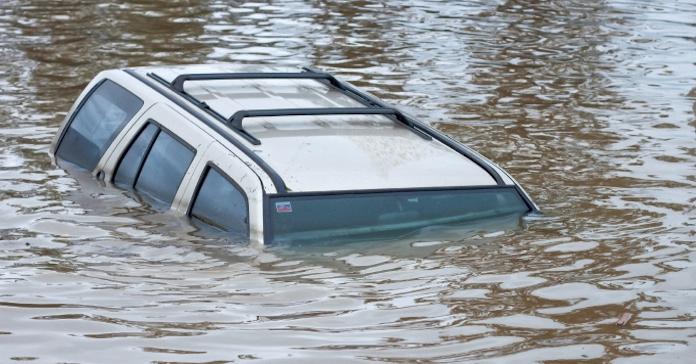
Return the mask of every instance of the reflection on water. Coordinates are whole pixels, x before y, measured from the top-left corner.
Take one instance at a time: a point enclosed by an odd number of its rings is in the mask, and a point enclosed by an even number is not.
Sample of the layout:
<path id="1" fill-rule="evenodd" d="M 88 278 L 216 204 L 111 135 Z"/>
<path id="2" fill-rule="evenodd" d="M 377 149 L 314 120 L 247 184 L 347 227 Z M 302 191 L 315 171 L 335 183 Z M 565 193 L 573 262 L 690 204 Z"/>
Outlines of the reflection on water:
<path id="1" fill-rule="evenodd" d="M 696 344 L 695 274 L 696 128 L 695 26 L 693 1 L 466 1 L 324 2 L 124 1 L 120 2 L 9 0 L 0 3 L 0 134 L 0 362 L 233 362 L 249 359 L 285 362 L 444 362 L 511 363 L 581 361 L 624 363 L 688 362 Z M 198 233 L 186 222 L 152 209 L 128 192 L 100 184 L 88 174 L 53 164 L 46 152 L 54 132 L 78 93 L 99 70 L 129 65 L 199 63 L 220 61 L 314 66 L 332 71 L 480 150 L 515 176 L 547 214 L 507 225 L 452 232 L 437 239 L 302 247 L 278 246 L 263 252 L 236 241 Z M 625 311 L 634 315 L 626 326 L 613 325 Z"/>

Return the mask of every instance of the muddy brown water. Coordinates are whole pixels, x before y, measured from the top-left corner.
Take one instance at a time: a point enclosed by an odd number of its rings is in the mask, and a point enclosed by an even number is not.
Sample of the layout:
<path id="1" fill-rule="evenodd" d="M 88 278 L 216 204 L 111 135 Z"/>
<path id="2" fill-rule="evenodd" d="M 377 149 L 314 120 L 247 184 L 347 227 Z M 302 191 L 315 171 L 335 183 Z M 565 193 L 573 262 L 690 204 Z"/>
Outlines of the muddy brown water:
<path id="1" fill-rule="evenodd" d="M 407 363 L 693 363 L 696 352 L 696 65 L 696 0 L 537 1 L 493 0 L 465 1 L 298 1 L 252 2 L 179 0 L 96 1 L 3 0 L 0 4 L 0 363 L 351 363 L 374 362 Z M 206 63 L 219 61 L 310 66 L 333 72 L 470 145 L 503 166 L 526 188 L 546 214 L 450 234 L 441 239 L 303 247 L 278 247 L 262 251 L 225 238 L 196 233 L 187 222 L 148 207 L 134 194 L 97 183 L 90 175 L 56 166 L 46 151 L 66 111 L 87 82 L 101 69 L 152 64 Z M 633 315 L 624 326 L 614 325 L 625 312 Z"/>

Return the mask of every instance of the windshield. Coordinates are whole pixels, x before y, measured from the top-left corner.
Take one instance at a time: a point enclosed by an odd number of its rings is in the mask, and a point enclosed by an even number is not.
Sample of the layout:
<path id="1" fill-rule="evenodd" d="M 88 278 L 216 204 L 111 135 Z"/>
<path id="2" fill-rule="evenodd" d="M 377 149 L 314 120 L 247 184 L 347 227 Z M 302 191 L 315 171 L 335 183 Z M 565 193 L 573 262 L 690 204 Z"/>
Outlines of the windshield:
<path id="1" fill-rule="evenodd" d="M 404 235 L 426 227 L 449 224 L 456 224 L 526 212 L 530 210 L 514 187 L 497 187 L 438 191 L 409 191 L 283 196 L 270 196 L 270 242 L 326 241 L 340 239 L 392 238 Z"/>

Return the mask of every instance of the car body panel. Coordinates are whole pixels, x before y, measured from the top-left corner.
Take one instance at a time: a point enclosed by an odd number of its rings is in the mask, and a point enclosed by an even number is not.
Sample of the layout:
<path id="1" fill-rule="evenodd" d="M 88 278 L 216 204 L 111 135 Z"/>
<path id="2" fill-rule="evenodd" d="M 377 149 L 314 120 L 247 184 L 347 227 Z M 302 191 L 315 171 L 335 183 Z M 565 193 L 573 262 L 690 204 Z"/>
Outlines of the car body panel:
<path id="1" fill-rule="evenodd" d="M 182 216 L 190 214 L 191 204 L 195 193 L 201 182 L 200 180 L 206 168 L 213 164 L 228 177 L 232 179 L 243 189 L 246 194 L 248 206 L 249 230 L 249 239 L 256 244 L 263 243 L 263 205 L 264 193 L 262 184 L 255 172 L 239 158 L 219 142 L 213 142 L 200 157 L 200 163 L 192 168 L 192 179 L 182 191 L 182 196 L 177 206 L 171 206 Z"/>
<path id="2" fill-rule="evenodd" d="M 422 143 L 420 137 L 397 125 L 392 124 L 382 128 L 337 130 L 328 128 L 301 131 L 297 137 L 288 137 L 285 131 L 268 131 L 259 136 L 263 143 L 260 153 L 283 178 L 288 188 L 294 192 L 403 188 L 496 185 L 489 174 L 479 168 L 473 163 L 435 141 Z"/>
<path id="3" fill-rule="evenodd" d="M 462 145 L 426 124 L 418 122 L 363 91 L 334 79 L 311 78 L 316 71 L 309 69 L 299 72 L 295 68 L 248 65 L 216 64 L 211 65 L 155 66 L 102 71 L 92 80 L 71 108 L 50 148 L 50 153 L 54 155 L 72 119 L 99 84 L 108 79 L 137 96 L 144 104 L 114 137 L 91 172 L 95 177 L 112 182 L 122 160 L 146 124 L 152 122 L 195 152 L 171 203 L 171 209 L 183 216 L 189 216 L 206 171 L 213 168 L 236 186 L 248 204 L 248 238 L 255 243 L 264 244 L 268 238 L 269 199 L 287 196 L 310 196 L 367 195 L 438 190 L 515 188 L 529 211 L 539 211 L 537 206 L 507 172 L 469 147 Z M 284 116 L 261 113 L 237 119 L 237 115 L 249 111 L 280 110 L 290 111 Z M 243 79 L 225 79 L 205 78 L 209 75 L 225 75 L 244 71 Z M 290 77 L 268 78 L 254 76 L 264 72 L 279 73 L 289 72 Z M 190 80 L 178 81 L 183 75 L 206 76 Z M 298 111 L 319 109 L 319 113 L 293 114 Z M 328 115 L 323 114 L 327 108 L 338 112 Z"/>
<path id="4" fill-rule="evenodd" d="M 260 117 L 244 119 L 244 129 L 259 139 L 261 144 L 253 147 L 254 151 L 265 159 L 283 178 L 288 188 L 294 192 L 422 187 L 472 186 L 496 184 L 492 177 L 455 151 L 436 141 L 425 143 L 414 133 L 381 115 L 323 115 L 315 116 Z M 230 116 L 241 110 L 277 108 L 365 107 L 365 105 L 314 80 L 281 80 L 190 81 L 185 84 L 184 90 L 193 97 L 204 102 L 223 116 Z M 177 74 L 167 73 L 153 68 L 149 70 L 171 82 Z M 181 67 L 177 70 L 184 73 L 195 73 L 199 67 Z M 207 72 L 229 72 L 230 68 L 209 68 Z M 263 68 L 264 72 L 279 71 L 275 68 Z M 244 71 L 245 67 L 232 67 L 233 70 Z"/>

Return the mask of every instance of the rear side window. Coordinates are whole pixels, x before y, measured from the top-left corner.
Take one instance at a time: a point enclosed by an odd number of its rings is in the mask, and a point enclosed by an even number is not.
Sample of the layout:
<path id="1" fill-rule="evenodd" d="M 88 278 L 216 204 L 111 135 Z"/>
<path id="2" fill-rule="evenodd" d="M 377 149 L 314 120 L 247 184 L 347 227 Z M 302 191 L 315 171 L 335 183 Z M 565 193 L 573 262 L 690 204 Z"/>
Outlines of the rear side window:
<path id="1" fill-rule="evenodd" d="M 177 139 L 154 123 L 148 123 L 133 142 L 120 162 L 114 177 L 114 182 L 132 187 L 139 191 L 167 204 L 171 205 L 178 189 L 195 155 L 195 150 Z"/>
<path id="2" fill-rule="evenodd" d="M 70 122 L 59 144 L 56 155 L 65 160 L 88 170 L 93 170 L 104 153 L 116 136 L 143 105 L 143 101 L 122 87 L 108 79 L 96 86 L 79 108 Z"/>
<path id="3" fill-rule="evenodd" d="M 249 237 L 248 216 L 248 203 L 245 195 L 236 184 L 229 178 L 213 167 L 209 167 L 204 175 L 203 180 L 193 203 L 190 215 L 195 219 L 212 226 L 225 231 L 233 231 Z"/>

